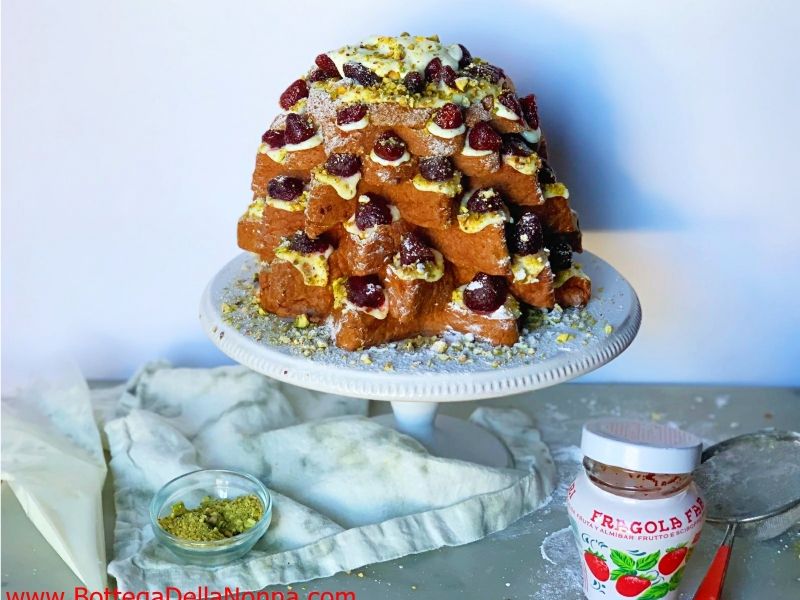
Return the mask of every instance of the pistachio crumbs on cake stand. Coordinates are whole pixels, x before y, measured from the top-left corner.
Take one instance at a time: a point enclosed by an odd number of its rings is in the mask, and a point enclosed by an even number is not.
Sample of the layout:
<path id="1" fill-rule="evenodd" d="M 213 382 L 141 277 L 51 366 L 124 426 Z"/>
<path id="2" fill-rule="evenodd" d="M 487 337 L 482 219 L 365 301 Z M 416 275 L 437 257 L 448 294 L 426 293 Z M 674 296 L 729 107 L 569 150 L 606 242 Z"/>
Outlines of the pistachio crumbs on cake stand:
<path id="1" fill-rule="evenodd" d="M 583 252 L 578 217 L 569 204 L 569 193 L 549 164 L 534 94 L 520 96 L 504 70 L 474 56 L 461 44 L 442 45 L 437 37 L 401 36 L 379 36 L 317 56 L 309 72 L 288 85 L 277 102 L 282 110 L 262 136 L 252 180 L 253 199 L 238 223 L 238 245 L 248 252 L 221 271 L 206 291 L 201 315 L 213 340 L 235 359 L 263 373 L 313 389 L 393 401 L 399 428 L 415 435 L 437 451 L 434 423 L 436 401 L 490 397 L 553 384 L 600 365 L 623 350 L 638 329 L 639 309 L 634 291 L 612 268 L 590 254 L 578 265 L 572 252 Z M 605 293 L 592 299 L 592 279 L 598 287 L 598 276 L 609 281 Z"/>

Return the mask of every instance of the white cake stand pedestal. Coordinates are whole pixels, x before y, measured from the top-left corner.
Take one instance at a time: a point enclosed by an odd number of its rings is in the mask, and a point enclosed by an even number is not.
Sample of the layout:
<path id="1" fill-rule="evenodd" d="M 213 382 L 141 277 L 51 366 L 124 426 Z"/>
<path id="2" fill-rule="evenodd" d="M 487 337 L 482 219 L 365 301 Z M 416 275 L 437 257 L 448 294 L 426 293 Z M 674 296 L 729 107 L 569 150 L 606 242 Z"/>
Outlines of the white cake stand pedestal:
<path id="1" fill-rule="evenodd" d="M 510 456 L 504 445 L 488 431 L 465 420 L 437 414 L 440 402 L 458 402 L 503 396 L 539 389 L 567 381 L 602 366 L 620 354 L 634 339 L 641 321 L 641 308 L 634 289 L 613 267 L 593 254 L 586 252 L 579 257 L 584 270 L 593 279 L 593 297 L 580 319 L 572 318 L 579 313 L 566 311 L 561 321 L 544 323 L 525 338 L 535 352 L 531 357 L 519 357 L 497 364 L 477 361 L 467 364 L 431 361 L 432 351 L 424 349 L 415 351 L 419 356 L 389 346 L 380 350 L 380 357 L 392 357 L 393 371 L 387 372 L 378 364 L 365 364 L 353 359 L 361 354 L 333 348 L 307 358 L 289 344 L 277 342 L 269 329 L 279 322 L 273 317 L 236 322 L 222 305 L 229 307 L 258 270 L 257 262 L 251 254 L 243 253 L 223 267 L 207 286 L 200 304 L 200 319 L 211 340 L 232 359 L 264 375 L 308 389 L 347 396 L 392 402 L 393 415 L 381 415 L 377 420 L 417 439 L 435 455 L 495 466 L 509 466 Z"/>

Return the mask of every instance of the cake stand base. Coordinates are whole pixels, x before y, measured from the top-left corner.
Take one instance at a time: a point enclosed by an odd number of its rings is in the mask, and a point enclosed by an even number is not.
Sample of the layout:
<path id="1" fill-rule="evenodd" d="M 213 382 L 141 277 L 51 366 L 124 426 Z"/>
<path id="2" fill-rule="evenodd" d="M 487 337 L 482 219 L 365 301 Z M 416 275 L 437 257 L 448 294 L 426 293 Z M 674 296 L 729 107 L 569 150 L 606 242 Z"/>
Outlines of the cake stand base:
<path id="1" fill-rule="evenodd" d="M 609 362 L 629 345 L 637 333 L 641 319 L 641 310 L 637 296 L 630 285 L 611 265 L 589 252 L 583 252 L 581 262 L 596 291 L 585 310 L 583 320 L 573 318 L 577 313 L 566 311 L 561 317 L 524 333 L 526 343 L 536 350 L 536 357 L 516 357 L 504 363 L 478 357 L 463 364 L 453 361 L 433 361 L 431 347 L 422 347 L 412 351 L 401 351 L 387 344 L 379 349 L 381 360 L 357 360 L 358 354 L 337 348 L 327 340 L 325 353 L 307 355 L 299 353 L 299 347 L 284 342 L 286 321 L 251 314 L 252 283 L 261 266 L 258 258 L 246 253 L 232 260 L 216 274 L 207 287 L 200 304 L 200 318 L 210 339 L 232 359 L 266 376 L 311 390 L 352 397 L 391 402 L 394 414 L 378 417 L 378 421 L 419 440 L 434 455 L 498 467 L 508 467 L 512 460 L 505 446 L 487 430 L 467 421 L 437 414 L 438 402 L 457 402 L 500 397 L 543 388 L 567 381 Z"/>
<path id="2" fill-rule="evenodd" d="M 511 455 L 503 444 L 494 435 L 483 428 L 465 420 L 445 415 L 437 415 L 438 403 L 430 402 L 411 402 L 391 401 L 393 413 L 372 418 L 381 424 L 395 429 L 414 438 L 421 443 L 435 456 L 462 460 L 492 467 L 505 468 L 512 466 Z"/>

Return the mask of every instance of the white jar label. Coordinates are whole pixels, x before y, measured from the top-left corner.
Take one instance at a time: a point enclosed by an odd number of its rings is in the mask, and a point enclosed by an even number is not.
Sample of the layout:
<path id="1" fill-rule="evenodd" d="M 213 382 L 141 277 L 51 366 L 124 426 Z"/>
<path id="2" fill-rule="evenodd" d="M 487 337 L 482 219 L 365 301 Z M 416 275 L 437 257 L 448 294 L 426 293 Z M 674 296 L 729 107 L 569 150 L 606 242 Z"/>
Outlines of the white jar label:
<path id="1" fill-rule="evenodd" d="M 616 496 L 595 486 L 582 471 L 567 492 L 567 504 L 570 522 L 580 554 L 585 594 L 589 599 L 620 599 L 653 600 L 677 598 L 677 591 L 688 559 L 699 538 L 705 515 L 704 502 L 693 482 L 686 490 L 670 497 L 658 499 L 635 499 Z"/>

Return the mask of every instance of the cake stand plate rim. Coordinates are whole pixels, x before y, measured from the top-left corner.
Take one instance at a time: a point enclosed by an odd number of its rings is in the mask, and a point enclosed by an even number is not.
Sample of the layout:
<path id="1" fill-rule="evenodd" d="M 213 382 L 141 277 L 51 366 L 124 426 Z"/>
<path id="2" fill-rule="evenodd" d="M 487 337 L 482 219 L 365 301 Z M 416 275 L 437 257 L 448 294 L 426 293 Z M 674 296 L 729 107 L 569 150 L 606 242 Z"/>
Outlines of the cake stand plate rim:
<path id="1" fill-rule="evenodd" d="M 614 286 L 614 290 L 605 290 L 604 295 L 608 300 L 596 300 L 593 293 L 592 302 L 605 302 L 615 297 L 625 312 L 617 320 L 611 333 L 588 349 L 579 348 L 525 365 L 501 366 L 497 369 L 454 372 L 429 370 L 401 373 L 367 371 L 342 365 L 326 363 L 309 357 L 295 356 L 280 351 L 278 347 L 254 340 L 224 322 L 222 313 L 214 298 L 222 288 L 234 282 L 235 276 L 252 257 L 251 253 L 242 253 L 227 263 L 211 280 L 204 291 L 200 305 L 200 320 L 207 335 L 221 351 L 237 362 L 255 371 L 280 381 L 316 391 L 354 397 L 388 401 L 410 401 L 433 402 L 464 401 L 498 397 L 540 389 L 567 381 L 605 365 L 625 350 L 632 342 L 638 332 L 641 321 L 641 307 L 635 291 L 625 278 L 609 264 L 586 250 L 581 257 L 581 262 L 593 264 L 587 269 L 593 280 L 593 287 L 599 283 Z"/>

